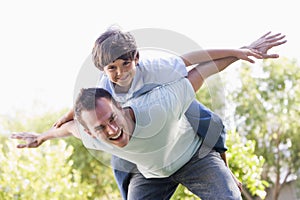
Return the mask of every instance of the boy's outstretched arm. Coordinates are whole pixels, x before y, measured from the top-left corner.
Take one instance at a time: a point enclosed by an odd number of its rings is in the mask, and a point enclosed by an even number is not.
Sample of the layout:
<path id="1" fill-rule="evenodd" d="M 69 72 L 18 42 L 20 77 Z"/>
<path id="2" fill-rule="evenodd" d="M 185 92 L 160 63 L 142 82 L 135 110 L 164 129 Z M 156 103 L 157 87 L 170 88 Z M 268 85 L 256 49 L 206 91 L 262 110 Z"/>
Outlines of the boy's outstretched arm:
<path id="1" fill-rule="evenodd" d="M 187 67 L 196 64 L 203 64 L 206 62 L 217 60 L 222 58 L 233 57 L 238 57 L 236 53 L 238 49 L 209 49 L 207 50 L 201 50 L 189 52 L 180 56 L 183 60 Z M 285 43 L 287 41 L 282 39 L 286 38 L 285 37 L 285 35 L 281 35 L 281 33 L 271 35 L 270 36 L 271 32 L 268 32 L 252 43 L 250 45 L 242 47 L 241 49 L 246 49 L 259 50 L 261 53 L 264 52 L 263 57 L 266 58 L 275 58 L 279 56 L 276 54 L 267 54 L 267 51 L 275 46 L 278 46 Z"/>
<path id="2" fill-rule="evenodd" d="M 277 58 L 280 56 L 277 54 L 268 54 L 268 50 L 276 46 L 286 43 L 286 40 L 282 40 L 285 36 L 281 36 L 281 33 L 269 36 L 270 32 L 261 37 L 257 40 L 247 46 L 242 47 L 236 57 L 230 57 L 219 59 L 201 64 L 198 65 L 191 70 L 190 70 L 188 74 L 188 78 L 193 86 L 194 90 L 197 91 L 202 85 L 205 79 L 212 75 L 222 71 L 226 68 L 231 64 L 240 59 L 248 61 L 252 63 L 255 62 L 248 56 L 253 56 L 257 58 L 263 59 L 272 58 Z"/>
<path id="3" fill-rule="evenodd" d="M 72 135 L 80 139 L 80 135 L 75 121 L 73 120 L 63 124 L 61 127 L 57 128 L 52 128 L 45 132 L 40 134 L 29 132 L 25 132 L 15 133 L 11 135 L 11 139 L 16 139 L 23 140 L 25 143 L 17 145 L 17 148 L 36 148 L 38 147 L 46 141 L 52 139 L 65 137 L 72 136 Z"/>
<path id="4" fill-rule="evenodd" d="M 234 57 L 238 57 L 242 55 L 243 53 L 241 49 L 209 49 L 207 50 L 200 50 L 187 53 L 182 55 L 181 57 L 187 67 L 196 64 L 203 64 L 207 62 L 212 61 L 218 60 L 223 58 Z M 243 57 L 246 59 L 248 59 L 249 62 L 253 62 L 254 61 L 250 61 L 250 59 Z M 255 53 L 254 50 L 253 53 Z"/>

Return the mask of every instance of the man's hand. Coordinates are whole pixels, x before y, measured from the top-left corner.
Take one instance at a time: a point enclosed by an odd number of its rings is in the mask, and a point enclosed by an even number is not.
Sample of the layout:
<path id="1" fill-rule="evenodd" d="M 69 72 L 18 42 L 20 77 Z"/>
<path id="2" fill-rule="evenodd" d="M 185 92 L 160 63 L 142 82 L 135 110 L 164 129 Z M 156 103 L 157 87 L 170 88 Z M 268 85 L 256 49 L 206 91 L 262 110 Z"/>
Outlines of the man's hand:
<path id="1" fill-rule="evenodd" d="M 11 135 L 12 140 L 13 139 L 17 139 L 25 141 L 25 143 L 23 144 L 19 144 L 18 143 L 17 148 L 35 148 L 40 146 L 44 141 L 43 141 L 39 138 L 40 134 L 27 132 L 21 132 L 19 133 L 15 133 Z"/>
<path id="2" fill-rule="evenodd" d="M 263 56 L 261 52 L 254 49 L 240 49 L 236 51 L 236 58 L 247 61 L 251 63 L 255 63 L 255 61 L 249 57 L 252 56 L 258 59 L 263 59 Z"/>
<path id="3" fill-rule="evenodd" d="M 283 40 L 285 37 L 285 35 L 281 35 L 281 33 L 270 35 L 271 33 L 270 31 L 262 36 L 257 40 L 250 44 L 250 45 L 242 47 L 243 50 L 244 48 L 260 52 L 261 56 L 262 54 L 263 59 L 270 58 L 277 58 L 280 56 L 277 54 L 268 54 L 268 50 L 276 46 L 282 45 L 283 44 L 287 42 L 287 40 Z"/>

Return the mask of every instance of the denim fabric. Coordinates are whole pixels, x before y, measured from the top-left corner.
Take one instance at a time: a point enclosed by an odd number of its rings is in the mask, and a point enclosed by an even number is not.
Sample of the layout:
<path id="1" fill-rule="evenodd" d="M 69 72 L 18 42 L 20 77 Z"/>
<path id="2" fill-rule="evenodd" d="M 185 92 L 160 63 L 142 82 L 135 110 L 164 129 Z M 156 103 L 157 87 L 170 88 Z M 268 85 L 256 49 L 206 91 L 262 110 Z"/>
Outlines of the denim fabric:
<path id="1" fill-rule="evenodd" d="M 167 178 L 146 179 L 139 173 L 134 173 L 132 174 L 128 189 L 128 200 L 150 200 L 169 199 L 174 192 L 178 184 L 182 184 L 192 192 L 203 200 L 241 200 L 241 194 L 231 175 L 229 169 L 225 166 L 224 162 L 221 158 L 219 153 L 213 150 L 203 158 L 199 158 L 199 152 L 197 152 L 189 162 L 174 174 Z"/>

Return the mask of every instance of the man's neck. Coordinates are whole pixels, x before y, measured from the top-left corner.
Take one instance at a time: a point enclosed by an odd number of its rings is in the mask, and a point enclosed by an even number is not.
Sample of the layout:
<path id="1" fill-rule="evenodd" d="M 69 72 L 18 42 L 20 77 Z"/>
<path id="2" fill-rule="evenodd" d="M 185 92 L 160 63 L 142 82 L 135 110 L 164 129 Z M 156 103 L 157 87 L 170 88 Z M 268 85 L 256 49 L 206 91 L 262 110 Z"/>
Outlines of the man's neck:
<path id="1" fill-rule="evenodd" d="M 136 122 L 135 115 L 131 107 L 127 107 L 123 109 L 124 111 L 125 118 L 127 122 L 128 128 L 130 133 L 133 134 L 134 130 L 135 130 L 135 126 Z"/>

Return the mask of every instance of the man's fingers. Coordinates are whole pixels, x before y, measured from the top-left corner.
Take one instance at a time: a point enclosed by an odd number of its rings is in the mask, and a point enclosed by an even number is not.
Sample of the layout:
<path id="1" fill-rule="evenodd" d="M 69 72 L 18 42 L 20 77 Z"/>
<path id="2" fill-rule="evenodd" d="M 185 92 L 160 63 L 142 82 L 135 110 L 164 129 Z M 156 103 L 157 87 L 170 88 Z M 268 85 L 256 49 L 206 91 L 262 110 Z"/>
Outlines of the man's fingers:
<path id="1" fill-rule="evenodd" d="M 268 32 L 262 36 L 261 37 L 261 38 L 265 38 L 267 36 L 272 32 L 270 31 Z"/>
<path id="2" fill-rule="evenodd" d="M 255 63 L 255 61 L 251 59 L 248 57 L 243 60 L 247 61 L 251 63 Z"/>
<path id="3" fill-rule="evenodd" d="M 279 33 L 266 37 L 267 41 L 269 39 L 271 39 L 275 38 L 281 35 L 281 33 Z"/>
<path id="4" fill-rule="evenodd" d="M 285 41 L 279 41 L 272 44 L 272 47 L 281 45 L 287 42 L 287 40 L 283 40 Z"/>
<path id="5" fill-rule="evenodd" d="M 40 134 L 25 132 L 18 132 L 20 133 L 15 133 L 11 134 L 11 135 L 10 137 L 14 139 L 30 138 L 34 138 L 38 136 Z"/>
<path id="6" fill-rule="evenodd" d="M 17 148 L 23 148 L 27 147 L 27 144 L 19 144 L 18 143 Z"/>
<path id="7" fill-rule="evenodd" d="M 253 56 L 258 59 L 262 59 L 263 58 L 263 54 L 260 52 L 256 50 L 252 50 L 251 53 L 250 57 L 251 56 Z"/>
<path id="8" fill-rule="evenodd" d="M 269 58 L 277 58 L 280 56 L 277 54 L 264 54 L 263 57 L 264 59 Z"/>

